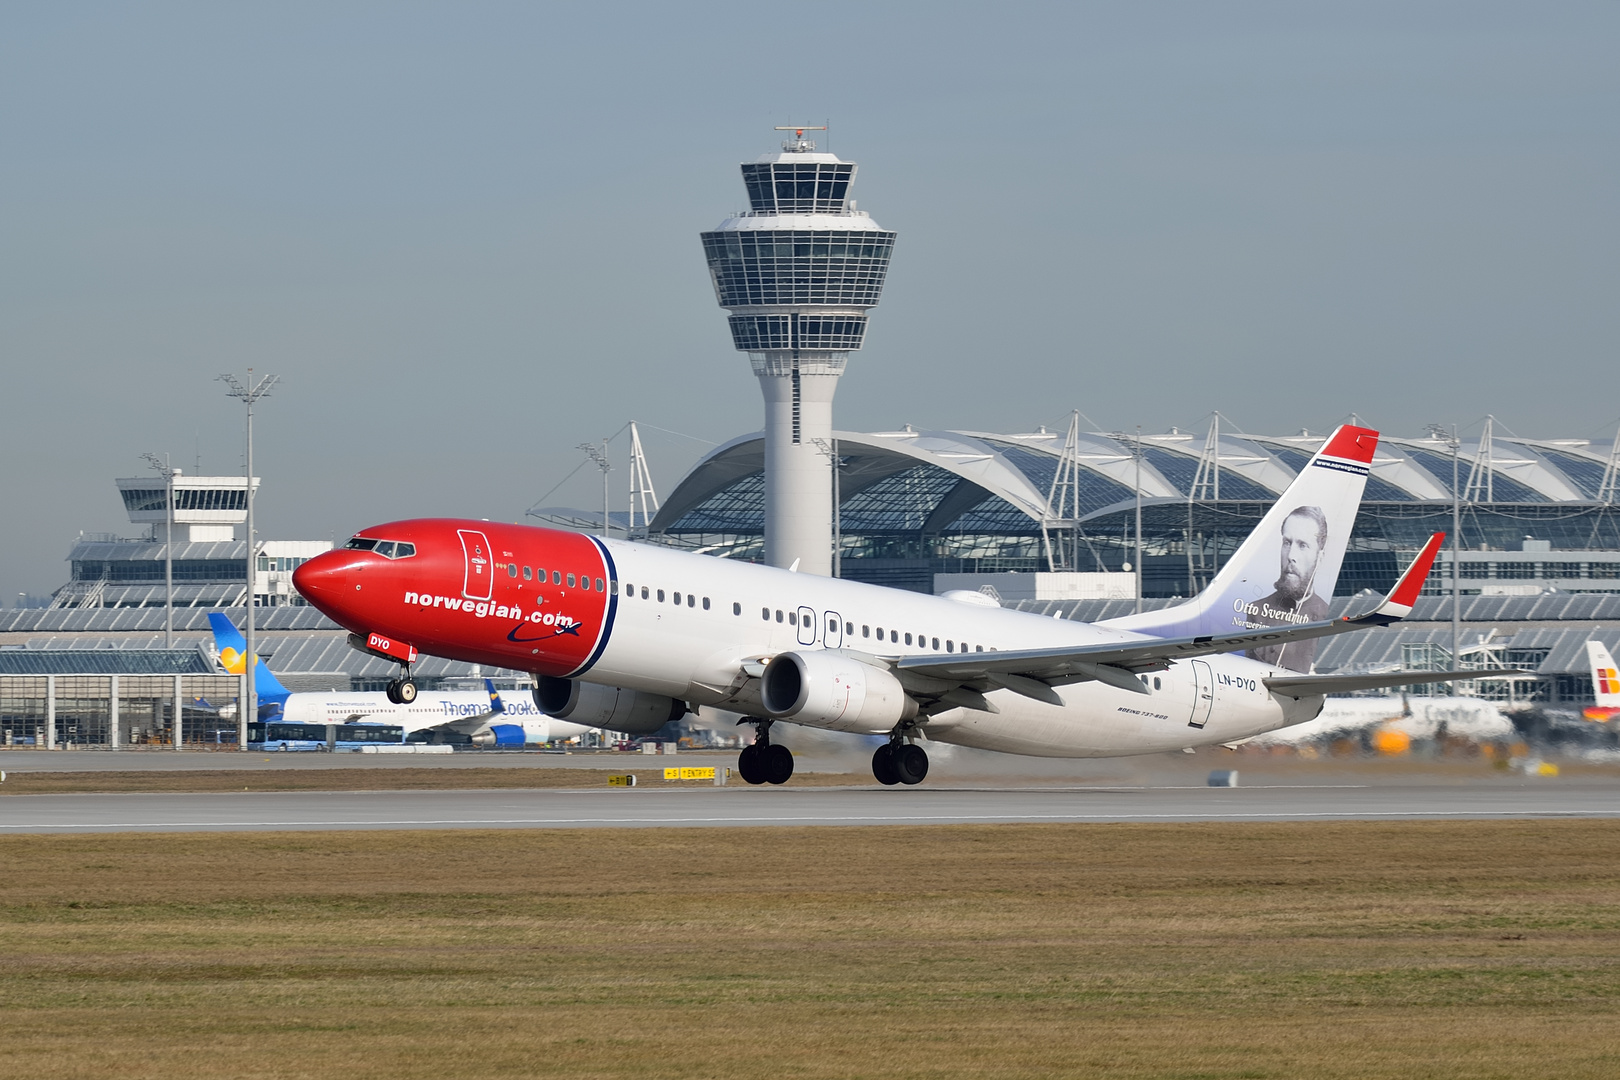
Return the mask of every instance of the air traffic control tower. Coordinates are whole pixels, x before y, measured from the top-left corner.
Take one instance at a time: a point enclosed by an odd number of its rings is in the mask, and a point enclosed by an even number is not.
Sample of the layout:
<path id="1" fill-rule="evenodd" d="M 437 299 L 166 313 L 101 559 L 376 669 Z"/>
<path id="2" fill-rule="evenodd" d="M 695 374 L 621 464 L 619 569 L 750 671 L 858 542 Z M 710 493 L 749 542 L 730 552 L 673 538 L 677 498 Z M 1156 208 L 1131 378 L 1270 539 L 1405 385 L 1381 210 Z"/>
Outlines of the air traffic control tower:
<path id="1" fill-rule="evenodd" d="M 878 304 L 897 233 L 883 230 L 847 196 L 857 166 L 816 150 L 803 133 L 824 128 L 777 128 L 792 133 L 780 152 L 740 166 L 751 206 L 701 236 L 719 305 L 727 310 L 735 348 L 748 353 L 765 398 L 765 562 L 823 576 L 832 574 L 833 452 L 832 401 L 849 353 L 861 348 L 870 308 Z"/>

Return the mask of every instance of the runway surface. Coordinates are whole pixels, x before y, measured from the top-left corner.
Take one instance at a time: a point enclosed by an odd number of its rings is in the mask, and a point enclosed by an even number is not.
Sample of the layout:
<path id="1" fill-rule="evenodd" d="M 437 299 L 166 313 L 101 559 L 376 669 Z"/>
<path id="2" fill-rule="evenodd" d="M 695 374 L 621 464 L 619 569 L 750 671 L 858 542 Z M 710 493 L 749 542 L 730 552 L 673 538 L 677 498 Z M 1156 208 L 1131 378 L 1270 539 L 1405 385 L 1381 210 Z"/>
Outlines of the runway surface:
<path id="1" fill-rule="evenodd" d="M 1620 788 L 1613 782 L 1539 782 L 1502 779 L 1469 784 L 1353 785 L 1274 785 L 1230 789 L 1199 787 L 1075 787 L 763 788 L 721 787 L 555 790 L 28 795 L 0 798 L 0 835 L 31 833 L 255 831 L 287 830 L 912 825 L 978 823 L 1060 823 L 1620 817 Z"/>

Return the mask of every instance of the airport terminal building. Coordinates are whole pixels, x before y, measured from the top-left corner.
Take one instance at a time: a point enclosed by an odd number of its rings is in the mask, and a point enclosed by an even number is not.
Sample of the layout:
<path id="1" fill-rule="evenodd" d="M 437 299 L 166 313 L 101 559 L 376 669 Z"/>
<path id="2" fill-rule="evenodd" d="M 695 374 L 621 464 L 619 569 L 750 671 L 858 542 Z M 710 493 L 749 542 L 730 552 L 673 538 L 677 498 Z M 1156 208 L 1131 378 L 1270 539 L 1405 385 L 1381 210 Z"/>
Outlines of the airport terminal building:
<path id="1" fill-rule="evenodd" d="M 1252 435 L 1213 430 L 1209 434 L 1001 433 L 911 430 L 885 432 L 838 432 L 837 564 L 842 577 L 931 593 L 936 574 L 1122 570 L 1135 558 L 1137 505 L 1140 498 L 1143 595 L 1164 598 L 1192 596 L 1221 567 L 1321 444 L 1326 434 Z M 1615 445 L 1576 439 L 1529 440 L 1490 435 L 1452 448 L 1443 438 L 1381 438 L 1336 594 L 1386 590 L 1433 531 L 1452 532 L 1454 472 L 1461 522 L 1460 590 L 1466 595 L 1531 596 L 1548 591 L 1620 593 L 1620 513 Z M 763 541 L 763 439 L 756 433 L 735 439 L 710 453 L 679 482 L 647 530 L 647 539 L 734 558 L 759 560 Z M 1449 588 L 1449 549 L 1429 585 L 1431 593 Z"/>

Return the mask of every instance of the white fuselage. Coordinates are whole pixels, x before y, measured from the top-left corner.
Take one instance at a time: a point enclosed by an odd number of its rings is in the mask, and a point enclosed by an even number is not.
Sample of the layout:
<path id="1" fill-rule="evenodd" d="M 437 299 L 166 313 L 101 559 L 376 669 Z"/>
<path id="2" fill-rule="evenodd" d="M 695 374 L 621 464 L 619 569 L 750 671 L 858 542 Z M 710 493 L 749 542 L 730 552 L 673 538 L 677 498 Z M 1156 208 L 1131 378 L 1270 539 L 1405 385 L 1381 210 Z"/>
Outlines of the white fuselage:
<path id="1" fill-rule="evenodd" d="M 525 743 L 537 744 L 575 737 L 590 729 L 547 716 L 536 707 L 528 691 L 502 693 L 503 713 L 493 713 L 488 692 L 479 691 L 424 692 L 410 705 L 392 703 L 383 692 L 294 693 L 284 702 L 281 718 L 290 723 L 337 724 L 359 721 L 393 724 L 403 727 L 407 736 L 417 731 L 451 725 L 449 729 L 472 737 L 498 724 L 522 727 Z"/>
<path id="2" fill-rule="evenodd" d="M 617 580 L 616 611 L 605 650 L 579 678 L 760 716 L 759 680 L 741 674 L 744 664 L 786 652 L 836 649 L 875 660 L 921 655 L 1041 649 L 1146 638 L 1105 624 L 1079 623 L 876 586 L 705 557 L 642 544 L 606 540 Z M 919 730 L 930 740 L 1026 755 L 1069 757 L 1119 756 L 1230 742 L 1314 718 L 1321 709 L 1323 697 L 1290 698 L 1271 694 L 1261 680 L 1269 676 L 1295 674 L 1237 654 L 1174 662 L 1167 670 L 1147 674 L 1147 694 L 1092 681 L 1056 687 L 1064 705 L 1046 704 L 1004 689 L 987 693 L 997 712 L 957 708 L 929 717 Z M 793 717 L 793 722 L 866 734 L 884 734 L 887 730 Z"/>

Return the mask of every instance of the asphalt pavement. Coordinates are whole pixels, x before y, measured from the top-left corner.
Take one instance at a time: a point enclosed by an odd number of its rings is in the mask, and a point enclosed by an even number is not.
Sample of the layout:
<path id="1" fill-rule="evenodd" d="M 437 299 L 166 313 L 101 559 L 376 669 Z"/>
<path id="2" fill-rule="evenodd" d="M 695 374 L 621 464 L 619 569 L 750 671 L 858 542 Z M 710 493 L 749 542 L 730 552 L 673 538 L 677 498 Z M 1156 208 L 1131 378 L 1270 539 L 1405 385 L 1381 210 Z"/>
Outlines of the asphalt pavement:
<path id="1" fill-rule="evenodd" d="M 0 835 L 25 833 L 260 831 L 288 830 L 909 825 L 979 823 L 1060 823 L 1448 819 L 1620 818 L 1620 785 L 1609 779 L 1577 781 L 1484 777 L 1473 783 L 1345 784 L 1284 784 L 1231 788 L 1160 786 L 968 787 L 962 786 L 773 788 L 723 787 L 539 790 L 24 795 L 0 797 Z"/>

